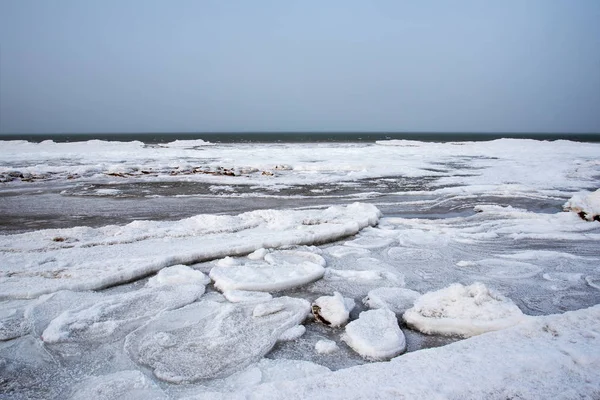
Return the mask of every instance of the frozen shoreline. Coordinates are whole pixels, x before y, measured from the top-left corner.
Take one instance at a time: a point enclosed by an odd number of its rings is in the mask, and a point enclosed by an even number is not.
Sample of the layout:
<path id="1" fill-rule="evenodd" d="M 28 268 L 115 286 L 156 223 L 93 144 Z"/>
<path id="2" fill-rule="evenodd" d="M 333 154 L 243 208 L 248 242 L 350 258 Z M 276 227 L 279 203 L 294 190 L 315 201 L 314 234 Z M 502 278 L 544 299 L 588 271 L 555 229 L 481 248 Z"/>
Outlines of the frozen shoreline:
<path id="1" fill-rule="evenodd" d="M 147 148 L 136 143 L 12 144 L 12 152 L 0 152 L 0 175 L 11 169 L 47 176 L 30 182 L 25 175 L 0 184 L 0 208 L 8 225 L 23 221 L 21 232 L 0 237 L 0 398 L 91 398 L 102 392 L 109 398 L 140 396 L 144 398 L 418 398 L 594 398 L 600 396 L 600 280 L 599 261 L 600 223 L 593 220 L 597 200 L 587 192 L 600 186 L 599 144 L 501 140 L 477 143 L 430 143 L 395 141 L 376 144 L 259 144 L 206 146 L 201 142 Z M 467 336 L 493 328 L 501 330 L 464 339 L 419 333 L 408 325 L 425 331 Z M 322 323 L 308 316 L 311 304 L 321 308 Z M 82 226 L 78 210 L 87 210 L 93 227 Z M 141 172 L 144 163 L 158 170 L 154 177 Z M 388 361 L 372 363 L 371 359 L 392 357 L 405 349 L 409 351 Z M 187 169 L 199 161 L 207 168 L 197 172 Z M 577 214 L 584 210 L 592 216 L 588 222 Z M 27 203 L 38 207 L 26 216 Z M 193 173 L 169 174 L 175 168 Z M 384 328 L 370 332 L 371 323 Z"/>

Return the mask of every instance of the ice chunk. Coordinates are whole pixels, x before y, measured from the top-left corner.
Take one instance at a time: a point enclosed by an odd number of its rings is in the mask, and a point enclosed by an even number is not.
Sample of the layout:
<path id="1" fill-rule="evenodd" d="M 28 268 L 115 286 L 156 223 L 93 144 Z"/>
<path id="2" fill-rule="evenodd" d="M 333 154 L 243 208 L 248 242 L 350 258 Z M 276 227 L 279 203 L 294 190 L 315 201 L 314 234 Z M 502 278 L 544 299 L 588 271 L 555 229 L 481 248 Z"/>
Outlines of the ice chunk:
<path id="1" fill-rule="evenodd" d="M 339 292 L 334 292 L 333 296 L 323 296 L 318 298 L 313 302 L 312 309 L 313 314 L 317 320 L 327 325 L 334 327 L 338 327 L 344 324 L 348 321 L 350 312 L 354 305 L 354 301 L 350 299 L 353 302 L 347 302 Z"/>
<path id="2" fill-rule="evenodd" d="M 92 377 L 87 379 L 72 390 L 71 400 L 87 400 L 91 399 L 104 400 L 128 399 L 137 400 L 143 400 L 150 399 L 154 400 L 167 399 L 168 397 L 159 387 L 139 371 L 130 370 L 113 373 L 108 375 Z"/>
<path id="3" fill-rule="evenodd" d="M 353 281 L 367 281 L 380 280 L 384 278 L 385 272 L 378 271 L 374 270 L 343 270 L 331 268 L 327 268 L 326 272 L 328 280 L 334 280 L 339 279 Z"/>
<path id="4" fill-rule="evenodd" d="M 398 321 L 394 313 L 388 309 L 382 309 L 365 311 L 360 314 L 358 319 L 351 322 L 345 327 L 345 332 L 341 338 L 355 351 L 365 358 L 372 360 L 382 360 L 391 358 L 405 351 L 406 347 L 405 337 L 398 324 Z"/>
<path id="5" fill-rule="evenodd" d="M 178 140 L 180 139 L 171 142 L 158 144 L 160 147 L 175 148 L 192 148 L 202 146 L 213 146 L 214 144 L 210 142 L 201 139 L 185 140 Z"/>
<path id="6" fill-rule="evenodd" d="M 594 221 L 592 220 L 600 221 L 600 188 L 594 192 L 581 192 L 576 194 L 563 205 L 564 209 L 572 211 L 576 213 L 581 217 L 589 221 Z"/>
<path id="7" fill-rule="evenodd" d="M 222 267 L 235 266 L 240 264 L 240 262 L 236 259 L 232 257 L 228 256 L 224 258 L 217 261 L 217 265 Z"/>
<path id="8" fill-rule="evenodd" d="M 246 303 L 257 302 L 263 302 L 268 301 L 272 299 L 272 295 L 268 293 L 264 292 L 253 291 L 237 290 L 227 290 L 223 292 L 223 294 L 227 300 L 233 303 L 238 303 L 242 302 Z"/>
<path id="9" fill-rule="evenodd" d="M 363 303 L 371 309 L 387 308 L 398 315 L 402 315 L 407 310 L 412 307 L 416 299 L 422 295 L 420 293 L 409 289 L 390 287 L 383 287 L 385 288 L 380 288 L 370 291 L 367 296 L 363 299 Z"/>
<path id="10" fill-rule="evenodd" d="M 322 266 L 311 262 L 304 262 L 300 264 L 293 264 L 273 265 L 266 263 L 256 262 L 238 266 L 222 267 L 218 266 L 213 268 L 209 275 L 215 282 L 215 287 L 223 291 L 234 290 L 265 291 L 280 291 L 300 286 L 319 279 L 322 277 L 325 271 Z"/>
<path id="11" fill-rule="evenodd" d="M 290 328 L 284 332 L 282 334 L 279 338 L 278 340 L 281 341 L 292 341 L 297 339 L 304 335 L 306 331 L 306 327 L 303 325 L 297 325 L 297 326 Z"/>
<path id="12" fill-rule="evenodd" d="M 182 285 L 186 284 L 207 285 L 211 279 L 201 272 L 184 265 L 176 265 L 174 266 L 168 267 L 161 270 L 156 275 L 149 279 L 146 286 L 151 287 L 155 287 L 165 285 Z"/>
<path id="13" fill-rule="evenodd" d="M 330 340 L 326 339 L 322 339 L 318 341 L 317 341 L 315 345 L 315 349 L 317 353 L 322 354 L 329 354 L 339 350 L 339 348 L 335 341 Z"/>
<path id="14" fill-rule="evenodd" d="M 249 254 L 248 255 L 247 257 L 251 260 L 260 260 L 264 259 L 265 255 L 269 253 L 269 251 L 268 250 L 264 248 L 260 248 Z"/>
<path id="15" fill-rule="evenodd" d="M 219 303 L 203 300 L 177 310 L 164 313 L 158 318 L 152 320 L 127 336 L 125 343 L 125 350 L 135 362 L 150 368 L 159 379 L 175 383 L 196 381 L 202 379 L 224 377 L 241 370 L 267 353 L 286 330 L 301 323 L 306 317 L 309 311 L 309 304 L 305 300 L 286 297 L 281 297 L 258 305 L 239 303 Z M 254 308 L 264 305 L 271 310 L 259 317 L 253 316 Z"/>
<path id="16" fill-rule="evenodd" d="M 113 341 L 125 335 L 162 311 L 179 308 L 193 302 L 204 293 L 204 285 L 184 285 L 180 286 L 161 286 L 157 288 L 143 288 L 132 292 L 103 296 L 91 305 L 87 304 L 80 306 L 73 304 L 65 311 L 52 320 L 42 334 L 42 340 L 47 343 L 74 342 L 96 342 Z"/>
<path id="17" fill-rule="evenodd" d="M 469 286 L 465 286 L 455 283 L 446 288 L 436 291 L 427 293 L 417 299 L 413 307 L 405 312 L 403 317 L 408 325 L 424 333 L 431 334 L 470 336 L 477 335 L 485 332 L 503 329 L 521 322 L 525 318 L 522 312 L 511 300 L 488 288 L 483 283 L 475 283 Z"/>

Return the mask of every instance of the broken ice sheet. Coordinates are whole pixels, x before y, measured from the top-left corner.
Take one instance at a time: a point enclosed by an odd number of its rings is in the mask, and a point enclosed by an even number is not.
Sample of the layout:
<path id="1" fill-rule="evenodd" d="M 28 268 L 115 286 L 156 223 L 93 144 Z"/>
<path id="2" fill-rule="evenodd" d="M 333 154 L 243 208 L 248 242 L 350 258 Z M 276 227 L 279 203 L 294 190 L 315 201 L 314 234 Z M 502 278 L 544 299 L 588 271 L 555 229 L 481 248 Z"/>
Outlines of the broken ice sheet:
<path id="1" fill-rule="evenodd" d="M 152 320 L 127 336 L 125 343 L 125 349 L 132 359 L 139 364 L 149 367 L 159 379 L 173 383 L 192 382 L 204 379 L 222 378 L 240 370 L 264 356 L 275 344 L 282 333 L 304 321 L 309 311 L 309 303 L 305 300 L 287 297 L 279 297 L 265 303 L 251 304 L 241 303 L 233 304 L 202 300 L 180 309 L 164 313 L 160 318 Z M 273 312 L 263 313 L 253 313 L 256 307 L 264 307 L 271 306 Z"/>

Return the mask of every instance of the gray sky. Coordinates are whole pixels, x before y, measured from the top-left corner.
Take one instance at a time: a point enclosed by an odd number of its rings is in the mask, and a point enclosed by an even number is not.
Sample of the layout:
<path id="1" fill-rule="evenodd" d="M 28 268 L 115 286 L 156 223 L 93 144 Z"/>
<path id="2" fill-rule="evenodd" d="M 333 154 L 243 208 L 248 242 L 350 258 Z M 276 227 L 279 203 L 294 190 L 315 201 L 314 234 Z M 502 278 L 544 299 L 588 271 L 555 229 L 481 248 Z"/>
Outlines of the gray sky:
<path id="1" fill-rule="evenodd" d="M 0 133 L 224 131 L 366 131 L 600 132 L 600 0 L 353 1 L 147 0 L 0 0 Z"/>

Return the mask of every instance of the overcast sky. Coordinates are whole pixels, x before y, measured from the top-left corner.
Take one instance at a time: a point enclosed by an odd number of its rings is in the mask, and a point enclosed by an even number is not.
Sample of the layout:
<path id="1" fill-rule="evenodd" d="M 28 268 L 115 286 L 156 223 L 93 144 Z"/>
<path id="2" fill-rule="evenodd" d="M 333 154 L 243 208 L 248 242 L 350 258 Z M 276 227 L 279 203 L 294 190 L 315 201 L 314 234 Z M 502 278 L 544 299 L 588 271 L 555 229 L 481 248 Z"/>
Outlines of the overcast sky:
<path id="1" fill-rule="evenodd" d="M 373 131 L 600 132 L 600 0 L 351 1 L 175 0 L 0 0 L 0 133 L 270 131 Z"/>

